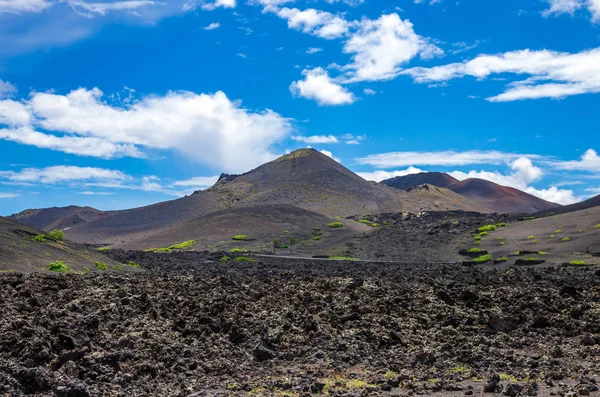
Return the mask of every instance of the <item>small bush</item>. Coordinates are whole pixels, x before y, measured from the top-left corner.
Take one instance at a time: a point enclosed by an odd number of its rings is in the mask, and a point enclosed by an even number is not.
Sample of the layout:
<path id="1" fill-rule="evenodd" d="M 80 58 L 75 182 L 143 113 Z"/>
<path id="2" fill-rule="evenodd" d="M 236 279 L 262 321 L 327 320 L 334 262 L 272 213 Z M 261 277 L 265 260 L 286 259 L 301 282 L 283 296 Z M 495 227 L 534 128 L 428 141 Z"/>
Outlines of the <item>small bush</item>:
<path id="1" fill-rule="evenodd" d="M 506 227 L 507 225 L 506 223 L 502 222 L 495 225 L 497 227 Z"/>
<path id="2" fill-rule="evenodd" d="M 594 229 L 600 229 L 600 224 L 598 224 L 594 226 Z"/>
<path id="3" fill-rule="evenodd" d="M 521 255 L 521 253 L 522 252 L 519 251 L 515 252 L 514 256 L 515 255 Z"/>
<path id="4" fill-rule="evenodd" d="M 538 258 L 533 257 L 529 257 L 524 260 L 528 261 L 538 261 Z"/>
<path id="5" fill-rule="evenodd" d="M 484 232 L 486 231 L 479 233 L 479 236 L 487 236 L 488 234 L 488 232 Z"/>
<path id="6" fill-rule="evenodd" d="M 549 238 L 555 238 L 555 235 L 553 234 L 549 236 L 551 237 Z"/>
<path id="7" fill-rule="evenodd" d="M 343 223 L 339 222 L 333 222 L 326 225 L 330 228 L 341 228 L 343 227 Z"/>
<path id="8" fill-rule="evenodd" d="M 555 233 L 556 234 L 562 233 L 562 230 L 558 229 L 560 230 L 556 230 Z"/>
<path id="9" fill-rule="evenodd" d="M 475 236 L 474 239 L 476 241 L 481 241 L 482 240 L 481 236 Z"/>
<path id="10" fill-rule="evenodd" d="M 572 239 L 568 237 L 564 237 L 563 239 L 562 237 L 562 241 L 566 242 L 571 240 Z"/>
<path id="11" fill-rule="evenodd" d="M 505 245 L 507 244 L 503 241 L 502 241 L 498 244 L 501 245 Z"/>
<path id="12" fill-rule="evenodd" d="M 317 241 L 321 240 L 321 236 L 313 236 L 312 239 L 313 241 Z"/>
<path id="13" fill-rule="evenodd" d="M 224 257 L 220 258 L 221 263 L 222 262 L 226 262 L 231 260 L 231 257 L 227 256 L 222 256 Z"/>
<path id="14" fill-rule="evenodd" d="M 479 245 L 482 243 L 480 241 L 476 241 L 475 240 L 474 245 Z"/>
<path id="15" fill-rule="evenodd" d="M 243 241 L 248 239 L 247 235 L 236 235 L 232 237 L 232 240 L 239 241 Z"/>
<path id="16" fill-rule="evenodd" d="M 45 235 L 43 234 L 38 234 L 32 238 L 33 241 L 40 242 L 45 242 L 46 240 Z"/>
<path id="17" fill-rule="evenodd" d="M 64 262 L 65 261 L 57 261 L 50 263 L 47 268 L 50 271 L 55 272 L 64 273 L 67 271 L 67 267 Z"/>
<path id="18" fill-rule="evenodd" d="M 535 238 L 535 236 L 531 235 L 526 238 L 530 240 L 536 239 Z"/>
<path id="19" fill-rule="evenodd" d="M 234 248 L 229 252 L 234 253 L 247 253 L 248 251 L 247 249 L 239 248 Z M 281 247 L 276 247 L 279 248 Z"/>
<path id="20" fill-rule="evenodd" d="M 108 247 L 101 247 L 96 250 L 100 251 L 107 251 L 111 249 L 111 248 L 107 246 Z"/>
<path id="21" fill-rule="evenodd" d="M 175 244 L 174 244 L 168 247 L 166 248 L 170 250 L 189 248 L 188 247 L 195 245 L 195 240 L 189 240 L 181 243 Z"/>
<path id="22" fill-rule="evenodd" d="M 486 232 L 493 231 L 497 230 L 497 226 L 495 225 L 490 224 L 488 225 L 483 226 L 478 229 L 479 232 Z"/>
<path id="23" fill-rule="evenodd" d="M 391 226 L 391 223 L 387 221 L 383 222 L 384 227 L 385 226 L 389 226 L 387 227 Z"/>
<path id="24" fill-rule="evenodd" d="M 547 252 L 542 251 L 538 252 L 539 255 L 543 255 L 541 256 L 547 255 Z"/>
<path id="25" fill-rule="evenodd" d="M 83 269 L 84 272 L 89 272 L 90 270 L 88 267 L 84 266 Z"/>
<path id="26" fill-rule="evenodd" d="M 239 256 L 241 257 L 237 257 L 233 260 L 236 262 L 255 262 L 255 260 L 251 258 L 243 256 Z"/>
<path id="27" fill-rule="evenodd" d="M 360 220 L 357 222 L 364 224 L 370 225 L 371 223 L 371 221 L 364 219 Z"/>
<path id="28" fill-rule="evenodd" d="M 531 243 L 537 243 L 537 240 L 531 240 Z"/>
<path id="29" fill-rule="evenodd" d="M 570 265 L 577 266 L 584 266 L 585 264 L 586 263 L 582 260 L 573 260 L 569 262 Z"/>
<path id="30" fill-rule="evenodd" d="M 466 252 L 473 253 L 479 253 L 481 250 L 478 248 L 472 248 L 470 249 Z"/>
<path id="31" fill-rule="evenodd" d="M 99 270 L 104 271 L 108 269 L 108 265 L 102 262 L 97 261 L 99 262 L 95 262 L 95 267 Z"/>
<path id="32" fill-rule="evenodd" d="M 500 263 L 500 262 L 504 262 L 508 261 L 508 258 L 506 257 L 500 257 L 502 258 L 497 258 L 495 261 L 495 262 Z"/>
<path id="33" fill-rule="evenodd" d="M 498 237 L 498 240 L 504 240 L 504 237 Z"/>
<path id="34" fill-rule="evenodd" d="M 64 231 L 56 229 L 54 229 L 48 233 L 48 237 L 55 240 L 60 241 L 64 240 L 65 235 Z"/>
<path id="35" fill-rule="evenodd" d="M 487 255 L 483 255 L 474 259 L 473 258 L 473 262 L 478 263 L 485 263 L 493 260 L 493 256 L 490 254 L 485 254 Z"/>
<path id="36" fill-rule="evenodd" d="M 119 271 L 123 270 L 122 266 L 118 264 L 115 264 L 114 267 L 114 269 Z"/>
<path id="37" fill-rule="evenodd" d="M 138 269 L 142 268 L 141 267 L 141 265 L 132 261 L 129 261 L 127 265 L 127 266 L 132 267 Z"/>

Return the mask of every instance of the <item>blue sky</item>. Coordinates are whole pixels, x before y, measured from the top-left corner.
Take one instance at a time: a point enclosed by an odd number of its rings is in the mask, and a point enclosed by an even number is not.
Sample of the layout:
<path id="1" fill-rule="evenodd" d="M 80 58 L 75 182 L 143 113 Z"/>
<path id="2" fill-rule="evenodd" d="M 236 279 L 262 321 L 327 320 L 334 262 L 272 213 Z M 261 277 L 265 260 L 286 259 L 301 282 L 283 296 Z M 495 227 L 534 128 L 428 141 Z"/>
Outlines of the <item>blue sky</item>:
<path id="1" fill-rule="evenodd" d="M 421 171 L 446 171 L 459 178 L 480 177 L 527 191 L 548 200 L 568 204 L 600 193 L 600 171 L 598 113 L 600 86 L 600 0 L 480 1 L 420 0 L 377 1 L 373 0 L 260 0 L 152 1 L 0 0 L 0 214 L 5 215 L 31 208 L 76 204 L 105 209 L 127 208 L 170 199 L 210 186 L 221 172 L 242 173 L 291 150 L 309 146 L 326 153 L 367 179 L 376 180 Z"/>

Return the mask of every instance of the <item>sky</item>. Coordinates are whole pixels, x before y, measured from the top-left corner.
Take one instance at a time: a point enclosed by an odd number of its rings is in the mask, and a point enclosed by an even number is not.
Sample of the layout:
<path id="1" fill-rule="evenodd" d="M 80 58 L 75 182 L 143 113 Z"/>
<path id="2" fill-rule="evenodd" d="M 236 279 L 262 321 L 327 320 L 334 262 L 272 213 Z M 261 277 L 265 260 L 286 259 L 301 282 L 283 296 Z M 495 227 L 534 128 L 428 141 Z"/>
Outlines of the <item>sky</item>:
<path id="1" fill-rule="evenodd" d="M 390 177 L 425 171 L 444 171 L 460 179 L 478 177 L 523 190 L 544 199 L 566 205 L 600 194 L 600 0 L 394 0 L 168 0 L 87 1 L 81 0 L 0 0 L 0 216 L 32 208 L 85 204 L 103 210 L 131 208 L 179 197 L 212 185 L 221 173 L 243 173 L 292 150 L 312 146 L 367 179 L 379 181 Z"/>

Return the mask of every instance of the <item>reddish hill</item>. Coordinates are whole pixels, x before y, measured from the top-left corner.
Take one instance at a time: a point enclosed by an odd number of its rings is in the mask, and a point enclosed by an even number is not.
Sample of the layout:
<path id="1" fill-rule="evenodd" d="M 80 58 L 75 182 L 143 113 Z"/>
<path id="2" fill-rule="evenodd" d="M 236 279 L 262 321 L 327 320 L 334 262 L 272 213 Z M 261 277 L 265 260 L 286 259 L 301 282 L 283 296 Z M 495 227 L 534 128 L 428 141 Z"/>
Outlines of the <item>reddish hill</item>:
<path id="1" fill-rule="evenodd" d="M 448 174 L 440 172 L 425 172 L 397 177 L 382 181 L 381 183 L 394 188 L 402 190 L 406 190 L 418 186 L 427 184 L 439 187 L 446 187 L 455 183 L 459 182 L 458 180 Z"/>
<path id="2" fill-rule="evenodd" d="M 560 207 L 560 205 L 546 201 L 527 193 L 514 188 L 499 185 L 490 181 L 474 178 L 469 178 L 446 187 L 493 212 L 520 213 L 533 213 L 539 211 Z"/>

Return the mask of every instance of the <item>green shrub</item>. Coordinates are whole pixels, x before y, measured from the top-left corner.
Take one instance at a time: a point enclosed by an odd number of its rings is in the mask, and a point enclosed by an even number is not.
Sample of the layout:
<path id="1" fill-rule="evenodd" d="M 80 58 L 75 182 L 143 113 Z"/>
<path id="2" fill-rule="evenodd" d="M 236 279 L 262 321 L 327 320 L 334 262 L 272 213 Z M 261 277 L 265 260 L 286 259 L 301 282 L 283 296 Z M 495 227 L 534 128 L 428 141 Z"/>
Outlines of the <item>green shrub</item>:
<path id="1" fill-rule="evenodd" d="M 65 240 L 64 239 L 65 235 L 64 231 L 56 229 L 55 229 L 47 233 L 49 238 L 59 241 Z"/>
<path id="2" fill-rule="evenodd" d="M 118 264 L 115 264 L 114 267 L 114 269 L 119 271 L 123 270 L 122 266 Z"/>
<path id="3" fill-rule="evenodd" d="M 231 260 L 231 257 L 227 256 L 223 256 L 220 260 L 222 262 L 226 262 Z"/>
<path id="4" fill-rule="evenodd" d="M 565 241 L 570 241 L 571 239 L 569 237 L 566 237 L 562 238 L 562 241 L 567 242 Z"/>
<path id="5" fill-rule="evenodd" d="M 520 251 L 517 251 L 517 253 L 516 251 L 514 255 L 521 255 Z"/>
<path id="6" fill-rule="evenodd" d="M 504 237 L 498 237 L 498 240 L 504 240 Z"/>
<path id="7" fill-rule="evenodd" d="M 502 258 L 498 258 L 494 261 L 499 263 L 501 262 L 505 262 L 508 261 L 508 258 L 506 257 L 500 257 Z"/>
<path id="8" fill-rule="evenodd" d="M 83 269 L 84 272 L 89 272 L 90 270 L 88 267 L 84 266 Z"/>
<path id="9" fill-rule="evenodd" d="M 229 252 L 234 253 L 247 253 L 248 251 L 247 249 L 239 248 L 234 248 Z M 277 248 L 279 248 L 278 246 Z"/>
<path id="10" fill-rule="evenodd" d="M 313 228 L 313 230 L 319 232 L 317 231 L 321 231 L 321 229 L 319 228 L 315 228 L 317 227 Z"/>
<path id="11" fill-rule="evenodd" d="M 166 248 L 170 250 L 189 248 L 188 247 L 195 245 L 195 240 L 189 240 L 181 243 L 175 244 L 174 244 L 168 247 Z"/>
<path id="12" fill-rule="evenodd" d="M 472 248 L 467 251 L 470 253 L 479 253 L 481 250 L 478 248 Z"/>
<path id="13" fill-rule="evenodd" d="M 479 232 L 479 236 L 487 236 L 488 234 L 489 233 L 485 231 L 480 233 Z"/>
<path id="14" fill-rule="evenodd" d="M 547 255 L 547 252 L 542 251 L 538 252 L 539 255 L 543 255 L 541 256 Z"/>
<path id="15" fill-rule="evenodd" d="M 127 266 L 132 267 L 138 269 L 142 268 L 141 267 L 141 265 L 132 261 L 129 261 L 127 265 Z"/>
<path id="16" fill-rule="evenodd" d="M 357 222 L 364 224 L 370 225 L 371 223 L 371 221 L 364 219 L 360 220 Z"/>
<path id="17" fill-rule="evenodd" d="M 57 261 L 50 263 L 47 268 L 47 270 L 54 272 L 65 273 L 68 269 L 64 262 L 65 261 Z"/>
<path id="18" fill-rule="evenodd" d="M 391 223 L 387 221 L 386 221 L 382 223 L 384 224 L 382 225 L 387 226 L 391 226 Z"/>
<path id="19" fill-rule="evenodd" d="M 536 261 L 539 259 L 534 257 L 533 257 L 529 257 L 524 260 L 529 261 Z"/>
<path id="20" fill-rule="evenodd" d="M 236 235 L 232 237 L 232 240 L 241 241 L 247 240 L 247 235 Z"/>
<path id="21" fill-rule="evenodd" d="M 497 226 L 492 224 L 487 225 L 483 226 L 478 229 L 479 232 L 486 232 L 493 231 L 497 230 Z"/>
<path id="22" fill-rule="evenodd" d="M 502 245 L 506 245 L 507 244 L 503 241 L 502 241 L 498 244 Z"/>
<path id="23" fill-rule="evenodd" d="M 100 251 L 107 251 L 111 249 L 111 248 L 107 246 L 105 247 L 101 247 L 96 250 Z"/>
<path id="24" fill-rule="evenodd" d="M 584 266 L 585 264 L 586 263 L 582 260 L 573 260 L 569 262 L 570 265 L 577 266 Z"/>
<path id="25" fill-rule="evenodd" d="M 313 241 L 317 241 L 321 240 L 321 236 L 313 236 L 312 239 Z"/>
<path id="26" fill-rule="evenodd" d="M 537 243 L 537 240 L 531 240 L 531 243 Z"/>
<path id="27" fill-rule="evenodd" d="M 506 223 L 502 222 L 495 225 L 497 227 L 506 227 L 507 225 Z"/>
<path id="28" fill-rule="evenodd" d="M 326 225 L 330 228 L 342 228 L 343 226 L 344 225 L 340 222 L 333 222 Z"/>
<path id="29" fill-rule="evenodd" d="M 479 245 L 482 243 L 480 241 L 476 241 L 475 240 L 474 245 Z"/>
<path id="30" fill-rule="evenodd" d="M 555 231 L 555 234 L 563 233 L 561 232 L 563 231 L 559 229 Z"/>
<path id="31" fill-rule="evenodd" d="M 477 235 L 479 236 L 475 236 L 474 239 L 476 241 L 480 241 L 482 240 L 481 236 Z"/>
<path id="32" fill-rule="evenodd" d="M 40 242 L 45 242 L 46 240 L 45 235 L 43 234 L 38 234 L 32 238 L 33 241 Z"/>
<path id="33" fill-rule="evenodd" d="M 236 262 L 255 262 L 255 260 L 251 258 L 243 256 L 239 256 L 241 257 L 237 257 L 233 260 Z"/>
<path id="34" fill-rule="evenodd" d="M 483 255 L 474 259 L 473 258 L 473 262 L 478 263 L 483 263 L 488 262 L 493 260 L 493 256 L 490 254 L 485 254 L 487 255 Z"/>
<path id="35" fill-rule="evenodd" d="M 102 262 L 97 261 L 96 263 L 95 261 L 95 267 L 99 270 L 104 271 L 108 269 L 108 265 Z"/>
<path id="36" fill-rule="evenodd" d="M 531 235 L 526 238 L 530 240 L 536 239 L 535 238 L 535 236 Z"/>
<path id="37" fill-rule="evenodd" d="M 555 235 L 553 234 L 549 236 L 551 237 L 549 238 L 555 238 Z"/>
<path id="38" fill-rule="evenodd" d="M 598 224 L 594 226 L 594 229 L 600 229 L 600 224 Z"/>

